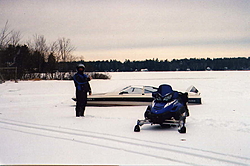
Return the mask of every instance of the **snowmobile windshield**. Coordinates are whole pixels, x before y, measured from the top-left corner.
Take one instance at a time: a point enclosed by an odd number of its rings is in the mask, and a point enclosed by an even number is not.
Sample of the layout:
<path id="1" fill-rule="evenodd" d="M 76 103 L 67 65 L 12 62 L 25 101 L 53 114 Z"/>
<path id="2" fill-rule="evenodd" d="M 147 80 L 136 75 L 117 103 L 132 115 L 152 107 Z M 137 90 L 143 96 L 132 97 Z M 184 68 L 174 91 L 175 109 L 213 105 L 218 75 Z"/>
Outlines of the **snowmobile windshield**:
<path id="1" fill-rule="evenodd" d="M 172 87 L 170 85 L 164 84 L 159 86 L 158 91 L 161 95 L 162 96 L 166 96 L 168 94 L 173 92 Z"/>

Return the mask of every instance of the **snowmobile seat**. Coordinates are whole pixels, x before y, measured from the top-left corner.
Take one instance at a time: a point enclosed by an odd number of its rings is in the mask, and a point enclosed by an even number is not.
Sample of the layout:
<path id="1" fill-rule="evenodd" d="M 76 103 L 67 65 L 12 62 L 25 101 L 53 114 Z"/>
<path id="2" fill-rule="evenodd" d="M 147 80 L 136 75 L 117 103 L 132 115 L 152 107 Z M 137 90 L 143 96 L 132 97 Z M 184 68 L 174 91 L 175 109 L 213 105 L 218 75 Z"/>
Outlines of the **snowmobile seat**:
<path id="1" fill-rule="evenodd" d="M 180 102 L 184 104 L 185 106 L 188 101 L 188 93 L 186 92 L 184 93 L 180 92 L 178 93 L 180 100 Z"/>
<path id="2" fill-rule="evenodd" d="M 174 91 L 173 94 L 172 99 L 178 99 L 179 97 L 179 93 L 176 91 Z"/>

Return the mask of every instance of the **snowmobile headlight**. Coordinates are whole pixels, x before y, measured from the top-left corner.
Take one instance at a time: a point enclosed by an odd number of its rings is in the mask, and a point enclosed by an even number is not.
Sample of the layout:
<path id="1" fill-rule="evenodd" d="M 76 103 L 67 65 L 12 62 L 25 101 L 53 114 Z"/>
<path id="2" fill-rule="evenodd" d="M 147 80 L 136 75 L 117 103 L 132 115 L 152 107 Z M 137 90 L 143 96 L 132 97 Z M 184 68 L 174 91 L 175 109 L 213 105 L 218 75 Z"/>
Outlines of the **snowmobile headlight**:
<path id="1" fill-rule="evenodd" d="M 153 95 L 154 100 L 159 102 L 163 100 L 162 99 L 161 95 L 157 93 L 153 93 L 152 95 Z"/>
<path id="2" fill-rule="evenodd" d="M 173 95 L 171 94 L 167 94 L 163 99 L 163 101 L 167 102 L 171 100 Z"/>
<path id="3" fill-rule="evenodd" d="M 159 96 L 154 99 L 157 101 L 162 101 L 162 98 Z"/>

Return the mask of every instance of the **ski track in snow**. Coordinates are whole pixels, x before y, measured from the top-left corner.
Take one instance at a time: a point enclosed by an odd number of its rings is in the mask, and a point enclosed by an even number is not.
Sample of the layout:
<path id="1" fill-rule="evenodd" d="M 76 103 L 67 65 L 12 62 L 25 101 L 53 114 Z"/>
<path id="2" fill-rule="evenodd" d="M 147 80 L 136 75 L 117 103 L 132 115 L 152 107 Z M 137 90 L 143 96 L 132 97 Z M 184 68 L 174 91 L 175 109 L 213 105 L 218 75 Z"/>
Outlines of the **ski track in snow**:
<path id="1" fill-rule="evenodd" d="M 116 150 L 121 150 L 125 151 L 129 153 L 139 154 L 145 156 L 161 159 L 174 162 L 181 164 L 194 165 L 200 165 L 186 160 L 184 156 L 190 156 L 193 158 L 200 158 L 212 160 L 220 162 L 225 164 L 242 165 L 249 165 L 244 163 L 248 160 L 250 163 L 250 158 L 244 157 L 212 151 L 195 148 L 165 143 L 139 139 L 129 137 L 125 137 L 117 135 L 103 133 L 76 129 L 46 125 L 16 121 L 13 120 L 0 118 L 1 119 L 0 123 L 5 126 L 0 127 L 0 128 L 17 132 L 39 136 L 46 137 L 63 140 L 76 142 L 77 143 L 86 144 L 103 148 L 111 149 Z M 124 148 L 125 146 L 117 147 L 101 144 L 94 143 L 89 141 L 83 141 L 81 137 L 86 137 L 96 139 L 123 144 L 135 146 L 135 150 Z M 152 149 L 152 150 L 175 153 L 179 153 L 180 157 L 178 160 L 173 158 L 166 157 L 162 155 L 155 155 L 152 153 L 148 154 L 143 152 L 144 151 L 139 149 L 145 147 Z M 27 131 L 27 129 L 32 130 L 34 131 Z M 60 134 L 60 137 L 55 135 Z M 46 134 L 44 133 L 49 132 Z"/>

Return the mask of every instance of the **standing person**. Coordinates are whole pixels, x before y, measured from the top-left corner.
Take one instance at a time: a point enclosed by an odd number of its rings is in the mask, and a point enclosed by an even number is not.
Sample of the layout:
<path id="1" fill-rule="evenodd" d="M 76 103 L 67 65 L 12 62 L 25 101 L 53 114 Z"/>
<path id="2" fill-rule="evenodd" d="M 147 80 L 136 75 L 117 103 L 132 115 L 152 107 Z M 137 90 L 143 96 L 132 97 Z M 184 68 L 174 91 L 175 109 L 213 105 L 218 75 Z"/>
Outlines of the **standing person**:
<path id="1" fill-rule="evenodd" d="M 76 109 L 75 107 L 76 113 L 76 117 L 84 116 L 85 109 L 87 102 L 87 94 L 88 92 L 90 96 L 92 94 L 90 85 L 89 83 L 90 79 L 85 73 L 84 75 L 85 67 L 83 64 L 79 64 L 76 68 L 77 69 L 77 73 L 73 76 L 74 83 L 76 88 Z"/>

